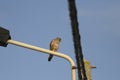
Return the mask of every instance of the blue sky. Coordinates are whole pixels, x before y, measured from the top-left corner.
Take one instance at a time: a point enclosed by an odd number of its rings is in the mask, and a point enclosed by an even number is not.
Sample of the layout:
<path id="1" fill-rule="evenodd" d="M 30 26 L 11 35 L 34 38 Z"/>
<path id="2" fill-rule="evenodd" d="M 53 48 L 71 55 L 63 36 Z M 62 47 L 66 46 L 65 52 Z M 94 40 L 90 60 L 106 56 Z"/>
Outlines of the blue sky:
<path id="1" fill-rule="evenodd" d="M 11 35 L 12 39 L 37 46 L 47 49 L 49 49 L 49 43 L 53 38 L 58 37 L 58 36 L 62 38 L 62 43 L 61 41 L 59 52 L 66 54 L 73 58 L 75 61 L 74 49 L 72 40 L 72 36 L 69 17 L 68 6 L 67 0 L 12 0 L 0 0 L 0 26 L 1 26 L 9 30 L 10 30 Z M 97 67 L 97 69 L 92 70 L 92 74 L 93 80 L 119 80 L 120 68 L 120 33 L 120 9 L 119 0 L 84 0 L 76 0 L 76 3 L 78 12 L 78 16 L 79 26 L 82 42 L 82 46 L 84 58 L 85 58 L 91 61 L 91 64 Z M 0 80 L 38 80 L 42 79 L 47 80 L 71 80 L 71 73 L 69 63 L 63 59 L 56 57 L 55 56 L 51 62 L 47 62 L 48 55 L 27 49 L 19 47 L 9 44 L 6 48 L 2 47 L 0 47 Z"/>

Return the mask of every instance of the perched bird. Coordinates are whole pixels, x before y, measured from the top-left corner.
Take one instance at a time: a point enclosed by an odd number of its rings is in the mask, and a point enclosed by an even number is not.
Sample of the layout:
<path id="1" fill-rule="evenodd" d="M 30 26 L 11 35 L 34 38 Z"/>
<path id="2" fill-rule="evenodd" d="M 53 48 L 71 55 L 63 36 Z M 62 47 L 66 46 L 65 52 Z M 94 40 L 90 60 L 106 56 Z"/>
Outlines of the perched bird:
<path id="1" fill-rule="evenodd" d="M 61 42 L 61 38 L 59 37 L 58 37 L 54 39 L 50 42 L 50 50 L 56 52 L 59 48 L 59 43 Z M 51 53 L 48 58 L 48 61 L 52 61 L 51 60 L 53 56 Z"/>

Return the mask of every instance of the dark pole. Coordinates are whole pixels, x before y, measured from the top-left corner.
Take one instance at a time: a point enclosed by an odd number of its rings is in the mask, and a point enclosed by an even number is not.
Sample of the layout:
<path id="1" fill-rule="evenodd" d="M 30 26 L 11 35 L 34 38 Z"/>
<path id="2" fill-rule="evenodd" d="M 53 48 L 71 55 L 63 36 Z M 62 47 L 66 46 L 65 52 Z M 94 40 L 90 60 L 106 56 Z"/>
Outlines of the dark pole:
<path id="1" fill-rule="evenodd" d="M 69 8 L 69 14 L 71 22 L 71 26 L 73 38 L 75 52 L 76 60 L 78 71 L 78 79 L 81 80 L 87 80 L 85 69 L 83 59 L 82 49 L 81 44 L 81 38 L 79 32 L 79 26 L 77 16 L 77 12 L 75 4 L 75 0 L 68 0 Z"/>

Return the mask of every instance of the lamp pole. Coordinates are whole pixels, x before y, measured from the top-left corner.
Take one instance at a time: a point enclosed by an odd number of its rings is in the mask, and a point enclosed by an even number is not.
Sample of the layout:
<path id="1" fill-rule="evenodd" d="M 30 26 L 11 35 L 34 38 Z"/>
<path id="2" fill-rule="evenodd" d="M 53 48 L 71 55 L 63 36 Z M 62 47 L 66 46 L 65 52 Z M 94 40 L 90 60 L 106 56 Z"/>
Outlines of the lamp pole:
<path id="1" fill-rule="evenodd" d="M 26 48 L 40 52 L 47 53 L 45 54 L 50 54 L 63 58 L 69 62 L 71 66 L 72 78 L 72 80 L 76 80 L 76 66 L 74 62 L 71 57 L 70 57 L 67 55 L 57 52 L 52 51 L 42 48 L 28 44 L 21 42 L 9 39 L 7 42 L 8 44 L 12 44 L 18 46 Z"/>

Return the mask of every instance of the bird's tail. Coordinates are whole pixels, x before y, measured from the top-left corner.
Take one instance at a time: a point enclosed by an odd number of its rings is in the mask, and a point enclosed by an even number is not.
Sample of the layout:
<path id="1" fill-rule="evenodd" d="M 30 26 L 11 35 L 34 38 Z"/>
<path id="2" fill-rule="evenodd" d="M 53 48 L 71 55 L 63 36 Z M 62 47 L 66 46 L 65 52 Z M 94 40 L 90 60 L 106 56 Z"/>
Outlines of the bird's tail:
<path id="1" fill-rule="evenodd" d="M 54 55 L 49 55 L 48 60 L 48 61 L 52 61 L 51 60 L 53 56 Z"/>

